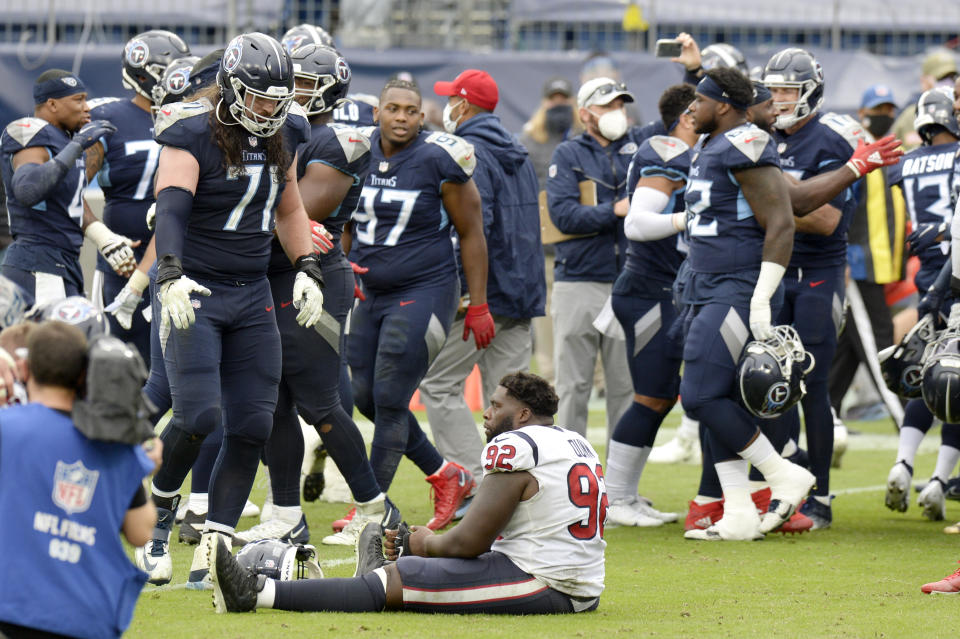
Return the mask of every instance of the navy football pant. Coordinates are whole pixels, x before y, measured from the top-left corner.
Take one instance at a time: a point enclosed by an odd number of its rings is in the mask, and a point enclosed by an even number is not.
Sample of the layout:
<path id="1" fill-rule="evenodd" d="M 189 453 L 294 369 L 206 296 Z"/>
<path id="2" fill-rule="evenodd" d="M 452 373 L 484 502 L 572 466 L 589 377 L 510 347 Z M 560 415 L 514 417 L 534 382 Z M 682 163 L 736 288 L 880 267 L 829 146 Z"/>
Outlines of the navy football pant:
<path id="1" fill-rule="evenodd" d="M 129 330 L 122 328 L 112 313 L 104 313 L 109 323 L 110 329 L 110 334 L 134 346 L 140 354 L 146 364 L 150 362 L 151 345 L 150 324 L 144 317 L 141 311 L 144 307 L 140 305 L 132 316 L 132 324 Z M 95 290 L 94 295 L 100 294 L 104 308 L 108 306 L 115 298 L 127 283 L 127 278 L 121 277 L 111 270 L 107 271 L 98 269 L 95 278 L 99 278 L 100 290 Z"/>
<path id="2" fill-rule="evenodd" d="M 435 472 L 442 463 L 442 458 L 423 433 L 409 409 L 409 403 L 430 365 L 442 347 L 455 314 L 459 296 L 459 282 L 453 278 L 446 284 L 418 287 L 387 293 L 366 292 L 367 299 L 358 304 L 352 315 L 348 354 L 357 409 L 376 424 L 371 452 L 371 463 L 381 490 L 387 491 L 401 459 L 405 453 L 427 474 Z"/>

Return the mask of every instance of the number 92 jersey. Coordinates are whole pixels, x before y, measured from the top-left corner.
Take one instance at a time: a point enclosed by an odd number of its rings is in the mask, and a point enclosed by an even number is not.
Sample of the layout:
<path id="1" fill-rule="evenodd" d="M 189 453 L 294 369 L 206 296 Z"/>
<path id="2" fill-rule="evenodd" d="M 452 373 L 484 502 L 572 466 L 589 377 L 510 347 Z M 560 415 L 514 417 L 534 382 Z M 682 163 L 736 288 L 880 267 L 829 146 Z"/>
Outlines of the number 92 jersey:
<path id="1" fill-rule="evenodd" d="M 688 260 L 693 272 L 723 274 L 760 268 L 765 232 L 756 220 L 734 175 L 736 171 L 764 166 L 779 167 L 779 158 L 774 141 L 768 134 L 752 124 L 743 124 L 721 134 L 702 138 L 693 149 L 692 160 L 684 198 L 688 211 L 696 215 L 689 226 L 689 251 Z"/>
<path id="2" fill-rule="evenodd" d="M 524 426 L 499 435 L 486 445 L 481 461 L 485 476 L 494 473 L 527 471 L 540 484 L 538 493 L 526 501 L 520 501 L 510 519 L 490 548 L 508 556 L 518 567 L 543 581 L 550 587 L 572 596 L 595 597 L 600 595 L 604 586 L 604 549 L 603 530 L 607 506 L 607 497 L 600 460 L 591 445 L 580 434 L 555 426 Z"/>
<path id="3" fill-rule="evenodd" d="M 359 204 L 353 215 L 354 227 L 351 260 L 370 270 L 362 276 L 365 287 L 375 291 L 388 291 L 412 285 L 430 285 L 448 281 L 457 275 L 448 217 L 442 206 L 441 187 L 444 182 L 464 183 L 471 179 L 476 162 L 473 146 L 457 136 L 435 132 L 422 132 L 407 147 L 388 158 L 384 157 L 380 144 L 380 130 L 375 128 L 370 134 L 371 153 L 370 170 L 363 187 Z"/>
<path id="4" fill-rule="evenodd" d="M 155 127 L 155 138 L 158 143 L 188 151 L 199 163 L 199 178 L 184 240 L 182 262 L 185 274 L 215 280 L 254 280 L 265 276 L 270 258 L 274 225 L 274 211 L 282 195 L 285 184 L 276 182 L 273 166 L 267 165 L 266 140 L 249 134 L 238 127 L 233 128 L 242 132 L 242 167 L 225 168 L 223 154 L 211 138 L 212 104 L 204 99 L 196 102 L 172 104 L 161 108 Z M 310 128 L 301 108 L 293 103 L 281 132 L 289 162 L 293 161 L 299 145 L 309 139 Z M 286 171 L 289 165 L 280 168 Z"/>

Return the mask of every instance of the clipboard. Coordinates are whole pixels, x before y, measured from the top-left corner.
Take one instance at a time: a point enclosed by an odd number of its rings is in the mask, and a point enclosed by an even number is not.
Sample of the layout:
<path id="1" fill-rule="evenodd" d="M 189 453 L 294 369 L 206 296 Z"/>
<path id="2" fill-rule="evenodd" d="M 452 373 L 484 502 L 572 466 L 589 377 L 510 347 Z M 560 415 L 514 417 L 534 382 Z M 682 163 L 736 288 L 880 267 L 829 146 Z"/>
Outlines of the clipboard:
<path id="1" fill-rule="evenodd" d="M 576 234 L 566 234 L 558 229 L 550 217 L 547 202 L 547 195 L 545 190 L 539 192 L 539 210 L 541 230 L 541 238 L 542 244 L 549 245 L 576 239 L 595 236 L 600 233 Z M 588 206 L 597 206 L 597 184 L 591 180 L 584 180 L 578 184 L 580 191 L 580 204 Z"/>

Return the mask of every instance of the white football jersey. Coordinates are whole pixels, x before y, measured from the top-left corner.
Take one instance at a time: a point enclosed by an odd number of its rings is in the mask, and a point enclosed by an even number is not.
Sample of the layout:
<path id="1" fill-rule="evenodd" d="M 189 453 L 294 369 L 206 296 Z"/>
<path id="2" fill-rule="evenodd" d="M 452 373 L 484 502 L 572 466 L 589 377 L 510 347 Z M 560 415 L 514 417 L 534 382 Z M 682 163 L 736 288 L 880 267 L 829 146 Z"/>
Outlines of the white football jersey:
<path id="1" fill-rule="evenodd" d="M 598 597 L 604 588 L 604 550 L 603 529 L 607 506 L 607 498 L 600 460 L 591 445 L 580 434 L 555 426 L 526 426 L 520 429 L 498 435 L 485 448 L 481 462 L 485 473 L 528 471 L 538 481 L 540 489 L 531 499 L 520 502 L 491 549 L 505 554 L 519 567 L 558 591 L 576 597 Z"/>

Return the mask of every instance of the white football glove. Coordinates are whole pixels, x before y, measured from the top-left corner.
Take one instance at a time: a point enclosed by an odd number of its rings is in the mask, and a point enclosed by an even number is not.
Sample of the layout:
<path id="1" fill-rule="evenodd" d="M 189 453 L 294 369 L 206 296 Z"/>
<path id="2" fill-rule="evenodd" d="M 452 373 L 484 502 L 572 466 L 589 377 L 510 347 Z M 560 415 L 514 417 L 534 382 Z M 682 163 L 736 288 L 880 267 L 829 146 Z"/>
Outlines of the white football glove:
<path id="1" fill-rule="evenodd" d="M 135 270 L 127 283 L 114 299 L 104 310 L 114 315 L 119 325 L 126 330 L 131 330 L 133 314 L 141 302 L 143 290 L 149 285 L 149 278 L 139 270 Z"/>
<path id="2" fill-rule="evenodd" d="M 947 321 L 947 328 L 952 329 L 960 328 L 960 302 L 954 302 L 951 306 L 949 317 Z"/>
<path id="3" fill-rule="evenodd" d="M 193 325 L 196 320 L 195 313 L 189 296 L 193 293 L 205 296 L 212 295 L 210 290 L 186 276 L 182 275 L 179 279 L 164 282 L 161 287 L 160 298 L 162 309 L 162 322 L 171 322 L 176 329 L 186 329 Z"/>
<path id="4" fill-rule="evenodd" d="M 153 202 L 147 210 L 145 219 L 147 228 L 152 231 L 156 230 L 155 229 L 156 223 L 156 202 Z"/>
<path id="5" fill-rule="evenodd" d="M 771 313 L 770 304 L 768 299 L 758 299 L 755 297 L 751 299 L 749 318 L 749 327 L 754 339 L 759 341 L 763 341 L 773 337 L 774 333 L 771 321 Z"/>
<path id="6" fill-rule="evenodd" d="M 323 294 L 317 282 L 304 272 L 297 272 L 293 288 L 293 304 L 299 311 L 296 320 L 303 327 L 310 328 L 319 321 L 323 311 Z"/>
<path id="7" fill-rule="evenodd" d="M 85 233 L 97 246 L 100 253 L 116 273 L 122 276 L 127 276 L 136 268 L 137 264 L 131 247 L 139 244 L 139 242 L 113 232 L 101 222 L 95 221 L 87 226 Z"/>
<path id="8" fill-rule="evenodd" d="M 760 271 L 750 304 L 749 315 L 749 326 L 754 339 L 761 341 L 767 340 L 774 336 L 774 332 L 771 320 L 770 298 L 775 294 L 785 272 L 785 267 L 770 261 L 762 261 Z"/>

